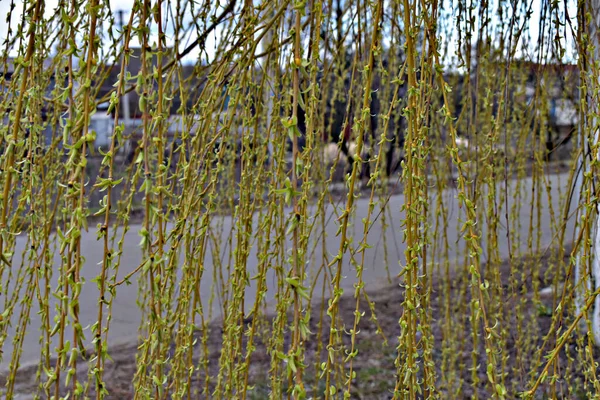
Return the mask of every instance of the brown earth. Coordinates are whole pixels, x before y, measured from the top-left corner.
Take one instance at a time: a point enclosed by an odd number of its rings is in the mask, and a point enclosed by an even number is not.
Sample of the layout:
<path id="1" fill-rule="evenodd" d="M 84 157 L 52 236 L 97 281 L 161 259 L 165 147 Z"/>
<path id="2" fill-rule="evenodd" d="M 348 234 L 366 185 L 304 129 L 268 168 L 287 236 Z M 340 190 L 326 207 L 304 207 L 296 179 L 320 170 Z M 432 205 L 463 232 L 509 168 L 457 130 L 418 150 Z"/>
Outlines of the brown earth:
<path id="1" fill-rule="evenodd" d="M 535 353 L 542 343 L 551 326 L 553 310 L 552 279 L 560 277 L 556 282 L 562 282 L 565 272 L 554 270 L 556 249 L 550 249 L 542 254 L 522 258 L 510 263 L 506 261 L 498 267 L 503 287 L 504 310 L 525 305 L 520 313 L 510 313 L 510 319 L 502 322 L 505 332 L 505 354 L 510 355 L 507 360 L 505 382 L 510 398 L 516 398 L 518 393 L 530 387 L 531 379 L 539 374 L 544 362 L 543 356 L 553 347 L 553 339 L 545 348 L 540 364 L 533 363 Z M 370 298 L 375 304 L 377 321 L 389 343 L 384 343 L 369 315 L 365 300 L 360 309 L 367 312 L 361 321 L 357 347 L 359 351 L 354 363 L 355 375 L 352 399 L 389 399 L 396 383 L 396 370 L 394 365 L 399 327 L 398 321 L 401 316 L 402 290 L 395 284 L 369 291 Z M 433 343 L 432 357 L 436 365 L 437 385 L 444 398 L 471 398 L 475 390 L 481 398 L 491 398 L 485 370 L 486 361 L 484 349 L 481 345 L 477 356 L 480 367 L 477 374 L 479 383 L 472 387 L 471 325 L 464 311 L 470 301 L 470 290 L 465 290 L 469 278 L 466 274 L 457 274 L 451 279 L 449 296 L 458 301 L 452 302 L 449 315 L 453 317 L 452 340 L 456 343 L 464 342 L 465 346 L 456 356 L 454 365 L 458 366 L 451 377 L 439 368 L 447 354 L 442 353 L 445 341 L 445 316 L 441 285 L 445 283 L 443 279 L 433 279 L 429 310 L 431 314 Z M 110 348 L 112 360 L 107 362 L 104 376 L 110 399 L 128 399 L 133 397 L 133 379 L 136 369 L 137 342 Z M 266 399 L 269 393 L 267 375 L 272 361 L 262 338 L 268 338 L 273 316 L 259 316 L 247 324 L 256 323 L 260 333 L 255 340 L 256 349 L 250 362 L 248 399 Z M 583 373 L 571 359 L 577 350 L 577 341 L 572 337 L 558 355 L 560 373 L 568 371 L 570 378 L 568 385 L 559 380 L 556 389 L 560 398 L 586 398 Z M 324 387 L 323 382 L 314 387 L 315 363 L 324 361 L 322 349 L 320 360 L 316 360 L 318 321 L 321 308 L 317 305 L 313 308 L 310 329 L 314 336 L 305 345 L 305 380 L 309 396 L 321 398 Z M 209 390 L 213 390 L 218 369 L 221 345 L 222 322 L 214 321 L 208 325 L 209 372 Z M 25 396 L 36 389 L 35 373 L 37 368 L 33 366 L 20 371 L 17 384 L 17 392 Z M 350 293 L 340 300 L 340 319 L 348 326 L 354 320 L 355 300 Z M 540 292 L 540 304 L 533 301 L 533 277 L 524 270 L 533 263 L 540 266 L 540 274 L 536 281 L 540 288 L 549 288 Z M 528 349 L 520 348 L 524 344 L 516 341 L 524 321 L 537 329 L 527 343 Z M 200 371 L 193 379 L 194 390 L 203 391 L 205 380 Z M 329 317 L 324 314 L 322 330 L 322 348 L 326 345 Z M 539 399 L 550 395 L 549 378 L 538 389 Z M 78 374 L 80 381 L 87 381 L 85 363 L 81 363 L 82 367 Z M 564 331 L 573 318 L 567 312 L 562 322 Z M 350 336 L 343 334 L 344 345 L 350 346 Z M 566 248 L 563 262 L 568 263 L 570 250 Z M 199 394 L 193 398 L 206 398 L 211 396 Z M 194 354 L 200 353 L 199 343 Z M 202 336 L 200 332 L 196 332 L 198 339 Z M 521 323 L 515 320 L 521 316 Z M 286 346 L 290 342 L 286 336 Z M 571 387 L 567 396 L 567 386 Z"/>

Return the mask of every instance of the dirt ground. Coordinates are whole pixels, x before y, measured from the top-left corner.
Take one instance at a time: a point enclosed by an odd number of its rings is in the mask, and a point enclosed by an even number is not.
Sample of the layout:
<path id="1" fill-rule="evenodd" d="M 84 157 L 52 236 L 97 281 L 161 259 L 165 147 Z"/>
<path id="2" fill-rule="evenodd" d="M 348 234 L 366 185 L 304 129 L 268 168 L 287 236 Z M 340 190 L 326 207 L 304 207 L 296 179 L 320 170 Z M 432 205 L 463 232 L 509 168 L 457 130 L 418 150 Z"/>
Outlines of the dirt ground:
<path id="1" fill-rule="evenodd" d="M 368 318 L 369 312 L 364 301 L 361 308 L 367 313 L 361 320 L 358 347 L 359 351 L 354 363 L 356 378 L 353 384 L 353 399 L 390 399 L 396 382 L 396 370 L 394 363 L 396 356 L 397 338 L 400 333 L 398 321 L 401 315 L 402 291 L 397 284 L 368 291 L 370 298 L 374 303 L 378 322 L 389 343 L 384 344 L 380 335 L 376 334 L 376 325 Z M 498 269 L 503 286 L 504 305 L 508 307 L 518 307 L 517 301 L 527 305 L 520 314 L 521 320 L 534 325 L 538 331 L 528 343 L 532 357 L 550 329 L 553 311 L 552 281 L 557 272 L 544 273 L 553 262 L 553 248 L 545 253 L 513 261 L 512 266 L 506 260 Z M 471 328 L 469 318 L 451 311 L 454 320 L 452 336 L 457 342 L 467 343 L 462 352 L 456 353 L 454 363 L 458 368 L 449 377 L 441 368 L 445 345 L 443 304 L 440 292 L 443 280 L 434 278 L 429 310 L 433 321 L 431 328 L 434 344 L 432 355 L 436 367 L 437 385 L 443 398 L 471 398 L 475 390 L 481 398 L 490 398 L 485 369 L 486 361 L 483 346 L 479 352 L 479 383 L 473 389 L 472 378 Z M 106 363 L 105 379 L 110 399 L 128 399 L 134 397 L 132 382 L 136 369 L 137 342 L 111 348 L 110 354 L 113 360 Z M 261 337 L 267 337 L 273 316 L 262 316 L 249 323 L 258 323 L 259 330 L 266 329 L 266 336 L 260 335 L 256 338 L 256 349 L 250 362 L 249 383 L 253 387 L 248 393 L 250 399 L 263 399 L 268 397 L 269 390 L 267 376 L 270 366 L 271 358 Z M 519 348 L 523 343 L 516 343 L 518 322 L 505 320 L 506 337 L 505 350 L 510 357 L 506 360 L 505 379 L 510 398 L 518 398 L 517 393 L 528 388 L 532 377 L 528 375 L 530 365 L 518 365 L 516 353 L 527 351 Z M 577 347 L 576 339 L 569 340 L 558 356 L 561 373 L 569 372 L 569 389 L 559 380 L 558 388 L 559 398 L 587 398 L 583 386 L 584 376 L 571 359 Z M 306 368 L 305 377 L 309 397 L 321 398 L 324 384 L 314 385 L 317 340 L 309 340 L 306 347 L 305 358 Z M 216 376 L 220 354 L 222 325 L 219 320 L 209 324 L 208 337 L 210 376 Z M 21 369 L 16 387 L 22 398 L 27 398 L 36 388 L 36 366 Z M 522 271 L 527 263 L 536 263 L 542 267 L 538 281 L 540 288 L 548 288 L 540 291 L 540 303 L 534 305 L 532 298 L 533 277 L 527 274 L 515 278 L 515 271 Z M 450 283 L 450 297 L 460 299 L 454 307 L 460 303 L 469 304 L 470 296 L 461 277 L 458 273 Z M 355 301 L 351 293 L 343 297 L 340 302 L 340 318 L 347 325 L 354 320 Z M 317 304 L 312 310 L 310 328 L 314 338 L 319 329 L 317 323 L 321 308 Z M 200 371 L 193 380 L 194 389 L 201 393 L 205 380 Z M 550 386 L 547 379 L 538 390 L 539 398 L 548 398 Z M 326 345 L 329 317 L 324 316 L 322 346 Z M 82 361 L 82 369 L 77 374 L 82 381 L 86 380 L 87 369 Z M 570 249 L 566 247 L 564 261 L 568 262 Z M 342 335 L 346 345 L 350 344 L 349 335 Z M 210 390 L 214 389 L 214 379 L 210 379 Z M 566 271 L 558 272 L 560 282 Z M 541 369 L 537 364 L 533 368 L 538 374 Z M 193 398 L 207 398 L 200 393 Z M 516 278 L 517 285 L 508 282 Z"/>

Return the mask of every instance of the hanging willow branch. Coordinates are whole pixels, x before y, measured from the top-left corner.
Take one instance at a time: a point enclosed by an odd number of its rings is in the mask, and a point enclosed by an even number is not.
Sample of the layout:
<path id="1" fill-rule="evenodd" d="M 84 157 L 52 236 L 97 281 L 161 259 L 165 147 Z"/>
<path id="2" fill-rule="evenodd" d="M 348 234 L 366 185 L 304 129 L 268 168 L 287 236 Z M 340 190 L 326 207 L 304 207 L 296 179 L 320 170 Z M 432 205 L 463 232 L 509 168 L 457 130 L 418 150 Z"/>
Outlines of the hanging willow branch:
<path id="1" fill-rule="evenodd" d="M 61 0 L 53 11 L 41 0 L 25 0 L 19 16 L 12 2 L 0 62 L 0 351 L 0 379 L 5 397 L 178 399 L 205 398 L 427 398 L 592 398 L 598 393 L 597 346 L 600 316 L 597 283 L 598 127 L 597 34 L 593 23 L 597 2 L 540 2 L 539 12 L 530 0 L 504 2 L 380 0 L 176 1 L 136 0 L 122 22 L 106 2 Z"/>

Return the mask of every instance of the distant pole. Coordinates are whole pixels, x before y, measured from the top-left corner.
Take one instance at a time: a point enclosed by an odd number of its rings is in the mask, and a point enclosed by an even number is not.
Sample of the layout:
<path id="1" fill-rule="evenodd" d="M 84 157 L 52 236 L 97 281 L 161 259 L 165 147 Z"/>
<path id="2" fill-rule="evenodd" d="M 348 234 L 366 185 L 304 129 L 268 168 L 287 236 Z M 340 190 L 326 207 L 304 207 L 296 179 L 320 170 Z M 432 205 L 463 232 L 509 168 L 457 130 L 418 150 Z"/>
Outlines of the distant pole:
<path id="1" fill-rule="evenodd" d="M 600 287 L 600 220 L 597 209 L 594 215 L 594 221 L 592 227 L 592 236 L 591 240 L 592 246 L 592 277 L 594 282 L 594 286 L 593 290 L 598 290 Z M 590 64 L 597 63 L 600 59 L 598 31 L 597 31 L 600 20 L 599 14 L 600 12 L 600 0 L 590 0 L 590 14 L 593 18 L 590 22 L 590 37 L 593 41 L 594 51 Z M 600 345 L 600 296 L 597 296 L 594 303 L 592 318 L 592 324 L 593 334 L 596 345 Z M 591 127 L 595 133 L 593 139 L 594 143 L 589 147 L 594 148 L 600 139 L 597 127 L 598 122 L 596 118 L 592 118 Z M 595 93 L 600 83 L 598 76 L 593 75 L 588 93 Z M 592 154 L 592 157 L 598 157 L 598 154 Z M 588 103 L 588 107 L 593 105 Z M 592 71 L 586 71 L 588 74 Z"/>
<path id="2" fill-rule="evenodd" d="M 122 103 L 122 118 L 124 123 L 125 129 L 125 133 L 128 133 L 128 129 L 130 125 L 130 108 L 129 95 L 126 91 L 121 99 Z M 124 10 L 121 9 L 117 11 L 119 23 L 120 28 L 122 33 L 122 49 L 121 62 L 124 66 L 124 70 L 125 78 L 127 75 L 127 66 L 125 56 L 125 35 L 123 30 L 124 26 Z M 125 147 L 125 150 L 128 151 L 128 143 Z M 125 81 L 125 89 L 127 85 L 127 81 Z"/>
<path id="3" fill-rule="evenodd" d="M 600 139 L 597 127 L 598 121 L 592 117 L 585 117 L 591 112 L 590 108 L 596 106 L 592 99 L 600 81 L 590 69 L 590 65 L 600 60 L 600 44 L 598 28 L 600 21 L 600 0 L 589 0 L 584 3 L 586 8 L 585 12 L 593 17 L 587 27 L 583 27 L 587 32 L 594 49 L 592 54 L 586 54 L 588 61 L 580 70 L 580 78 L 587 88 L 587 104 L 586 109 L 580 111 L 580 129 L 584 129 L 580 137 L 580 143 L 582 154 L 580 161 L 584 167 L 581 173 L 576 176 L 575 195 L 582 195 L 583 174 L 590 165 L 584 161 L 586 157 L 598 157 L 597 153 L 588 155 L 588 149 L 593 149 Z M 592 218 L 590 235 L 589 239 L 591 244 L 591 260 L 582 260 L 582 251 L 578 252 L 576 260 L 575 277 L 576 284 L 580 284 L 576 299 L 577 314 L 581 312 L 588 299 L 586 295 L 600 289 L 600 219 L 595 211 L 590 217 Z M 600 346 L 600 296 L 596 296 L 590 311 L 591 327 L 596 346 Z M 591 131 L 595 133 L 589 139 L 593 143 L 588 143 L 588 135 Z"/>
<path id="4" fill-rule="evenodd" d="M 273 93 L 271 89 L 271 85 L 266 85 L 267 88 L 264 94 L 265 98 L 263 103 L 267 105 L 267 115 L 266 124 L 268 130 L 271 123 L 271 115 L 273 111 Z M 273 32 L 270 28 L 262 40 L 261 47 L 262 52 L 266 52 L 273 43 Z M 270 161 L 274 161 L 274 152 L 273 141 L 269 140 L 267 145 L 269 154 L 268 156 Z M 268 64 L 269 56 L 270 55 L 266 54 L 261 62 L 263 65 L 263 69 L 264 73 L 269 73 L 269 66 Z"/>

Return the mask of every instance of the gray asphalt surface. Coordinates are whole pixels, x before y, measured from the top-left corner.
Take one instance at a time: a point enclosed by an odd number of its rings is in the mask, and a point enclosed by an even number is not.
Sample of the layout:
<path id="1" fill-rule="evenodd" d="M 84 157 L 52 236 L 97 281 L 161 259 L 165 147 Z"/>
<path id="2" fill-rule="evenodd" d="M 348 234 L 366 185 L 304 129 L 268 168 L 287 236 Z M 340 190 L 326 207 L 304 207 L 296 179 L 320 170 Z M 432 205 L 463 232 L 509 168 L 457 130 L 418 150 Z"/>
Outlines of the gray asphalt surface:
<path id="1" fill-rule="evenodd" d="M 387 283 L 388 272 L 384 264 L 384 241 L 387 246 L 387 255 L 390 275 L 395 276 L 400 270 L 399 263 L 403 263 L 405 246 L 402 240 L 401 222 L 404 217 L 400 210 L 404 202 L 404 195 L 397 195 L 390 198 L 388 205 L 390 212 L 387 216 L 388 228 L 384 236 L 380 219 L 374 223 L 368 236 L 368 242 L 372 247 L 365 252 L 364 277 L 367 289 Z M 99 274 L 103 251 L 102 243 L 96 240 L 95 227 L 90 227 L 90 233 L 84 233 L 82 238 L 83 254 L 86 259 L 81 275 L 87 280 L 82 290 L 80 300 L 80 318 L 83 327 L 91 326 L 96 321 L 98 306 L 98 291 L 95 283 L 89 281 Z M 136 304 L 137 294 L 137 281 L 132 278 L 132 286 L 119 286 L 115 300 L 110 328 L 109 345 L 135 339 L 140 322 L 141 314 Z M 539 229 L 542 248 L 552 244 L 555 233 L 553 228 L 562 217 L 563 200 L 567 190 L 568 174 L 547 176 L 551 200 L 545 190 L 541 195 Z M 516 181 L 509 182 L 508 205 L 523 204 L 518 211 L 519 221 L 511 220 L 510 233 L 521 235 L 510 240 L 514 255 L 527 251 L 529 224 L 531 213 L 532 180 L 526 179 L 520 182 L 521 190 L 515 190 Z M 440 198 L 448 216 L 448 239 L 450 243 L 449 255 L 453 258 L 464 248 L 464 241 L 460 239 L 458 231 L 463 213 L 459 208 L 455 190 L 447 190 L 440 194 L 432 192 L 430 196 L 430 208 L 434 209 Z M 36 363 L 39 359 L 41 327 L 36 300 L 31 311 L 31 322 L 24 342 L 21 365 Z M 123 276 L 137 267 L 141 261 L 139 226 L 132 226 L 125 236 L 124 247 L 119 276 Z M 326 216 L 327 224 L 325 241 L 330 260 L 338 251 L 340 238 L 336 236 L 338 225 L 334 212 L 340 213 L 344 206 L 340 203 L 338 207 L 328 206 Z M 212 257 L 209 253 L 203 261 L 206 271 L 200 285 L 200 292 L 205 308 L 211 295 L 211 286 L 215 283 L 213 278 Z M 355 245 L 362 237 L 363 225 L 361 221 L 367 215 L 368 199 L 359 199 L 356 203 L 356 212 L 352 219 Z M 344 258 L 344 277 L 341 284 L 347 293 L 352 292 L 356 279 L 354 271 L 346 254 Z M 509 257 L 509 241 L 506 236 L 506 220 L 502 218 L 498 234 L 498 252 L 503 259 Z M 220 229 L 222 240 L 227 239 L 235 222 L 230 216 L 214 217 L 213 226 Z M 15 330 L 11 328 L 4 346 L 4 356 L 0 368 L 8 367 Z M 256 246 L 253 247 L 247 260 L 247 267 L 250 277 L 255 274 L 258 261 Z M 271 302 L 275 293 L 273 289 L 276 281 L 275 273 L 271 269 L 267 280 L 269 287 L 266 300 Z M 20 263 L 20 255 L 26 245 L 26 237 L 18 237 L 16 246 L 14 264 Z M 255 281 L 250 281 L 251 285 L 246 290 L 247 308 L 253 304 L 256 292 Z M 214 319 L 220 317 L 220 302 L 215 299 L 212 309 Z M 566 242 L 571 240 L 574 225 L 573 218 L 568 221 Z M 86 345 L 92 346 L 92 335 L 88 328 L 86 332 Z M 309 263 L 309 275 L 314 276 L 315 268 L 310 265 L 320 265 L 320 261 Z M 318 247 L 313 254 L 314 260 L 321 260 L 321 251 Z M 534 226 L 538 224 L 538 208 L 533 210 Z M 60 256 L 55 254 L 54 261 L 56 267 L 60 265 Z M 485 221 L 479 221 L 480 226 L 485 232 L 487 225 Z M 482 262 L 488 257 L 485 242 Z M 435 228 L 435 220 L 431 219 L 431 233 Z M 312 233 L 315 240 L 320 234 L 318 230 Z M 379 213 L 380 205 L 376 205 L 374 214 Z M 254 227 L 258 226 L 258 216 L 255 216 Z M 288 238 L 285 248 L 290 248 L 291 244 Z M 226 247 L 220 249 L 221 253 L 228 251 Z M 18 312 L 12 322 L 16 325 Z M 503 192 L 503 184 L 497 189 Z M 56 284 L 56 272 L 52 288 Z M 439 262 L 440 258 L 436 256 L 434 261 Z M 553 219 L 551 209 L 556 213 Z M 52 317 L 57 313 L 54 309 Z"/>

